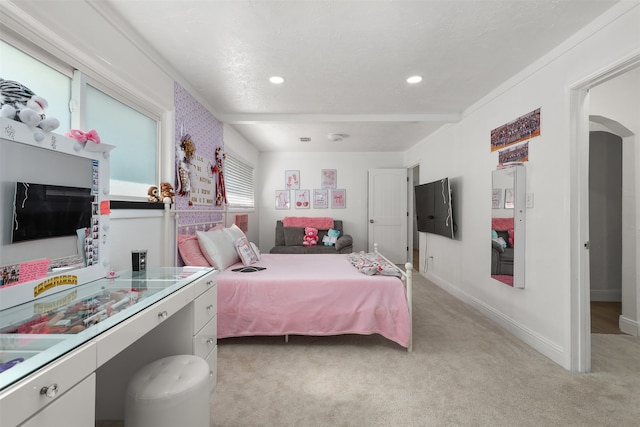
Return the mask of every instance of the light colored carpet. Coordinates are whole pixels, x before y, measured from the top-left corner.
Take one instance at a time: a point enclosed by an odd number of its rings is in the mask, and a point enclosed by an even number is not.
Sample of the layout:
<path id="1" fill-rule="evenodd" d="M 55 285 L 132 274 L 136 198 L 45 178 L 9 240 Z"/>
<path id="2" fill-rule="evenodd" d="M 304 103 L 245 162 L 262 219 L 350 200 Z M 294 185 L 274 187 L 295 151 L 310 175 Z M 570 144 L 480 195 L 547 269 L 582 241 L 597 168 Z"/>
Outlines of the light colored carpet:
<path id="1" fill-rule="evenodd" d="M 473 309 L 448 294 L 416 273 L 414 281 L 414 352 L 410 353 L 380 336 L 292 337 L 286 345 L 282 337 L 256 337 L 219 340 L 218 384 L 212 395 L 212 426 L 545 426 L 636 426 L 640 424 L 640 341 L 624 335 L 593 335 L 593 372 L 588 374 L 570 373 L 520 341 Z"/>

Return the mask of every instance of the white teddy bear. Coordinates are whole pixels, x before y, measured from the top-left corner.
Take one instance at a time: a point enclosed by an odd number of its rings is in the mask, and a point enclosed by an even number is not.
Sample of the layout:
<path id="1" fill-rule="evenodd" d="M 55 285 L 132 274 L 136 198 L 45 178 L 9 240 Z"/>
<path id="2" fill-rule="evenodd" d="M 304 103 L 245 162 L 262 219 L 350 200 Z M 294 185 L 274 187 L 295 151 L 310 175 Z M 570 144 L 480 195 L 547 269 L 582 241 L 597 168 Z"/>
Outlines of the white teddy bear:
<path id="1" fill-rule="evenodd" d="M 42 97 L 37 95 L 27 87 L 17 82 L 0 78 L 0 117 L 4 117 L 13 120 L 20 121 L 31 127 L 38 127 L 47 132 L 52 131 L 59 127 L 60 124 L 57 118 L 46 118 L 45 111 L 48 106 L 48 102 Z"/>

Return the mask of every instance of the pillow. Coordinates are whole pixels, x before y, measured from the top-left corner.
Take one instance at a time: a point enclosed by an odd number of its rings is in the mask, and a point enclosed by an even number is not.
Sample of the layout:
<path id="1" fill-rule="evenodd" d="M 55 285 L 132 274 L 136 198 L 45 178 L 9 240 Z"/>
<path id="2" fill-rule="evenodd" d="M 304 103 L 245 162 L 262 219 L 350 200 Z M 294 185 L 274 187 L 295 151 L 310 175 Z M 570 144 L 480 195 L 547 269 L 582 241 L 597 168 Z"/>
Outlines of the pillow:
<path id="1" fill-rule="evenodd" d="M 231 227 L 225 228 L 224 227 L 224 231 L 229 238 L 231 242 L 235 243 L 238 239 L 242 238 L 246 238 L 246 237 L 243 231 L 235 224 L 234 223 Z"/>
<path id="2" fill-rule="evenodd" d="M 240 259 L 242 261 L 243 265 L 247 266 L 252 264 L 258 261 L 258 258 L 255 253 L 251 245 L 245 236 L 244 238 L 240 238 L 236 240 L 235 246 Z"/>
<path id="3" fill-rule="evenodd" d="M 200 248 L 197 235 L 184 235 L 180 234 L 178 237 L 178 251 L 183 261 L 186 266 L 210 266 L 210 264 L 202 252 Z"/>
<path id="4" fill-rule="evenodd" d="M 509 246 L 512 247 L 514 246 L 514 229 L 509 229 L 508 232 L 508 238 Z"/>
<path id="5" fill-rule="evenodd" d="M 303 244 L 304 234 L 304 227 L 284 227 L 285 246 L 300 246 Z"/>
<path id="6" fill-rule="evenodd" d="M 217 230 L 205 232 L 197 231 L 198 242 L 203 254 L 208 261 L 210 265 L 215 267 L 222 271 L 231 265 L 240 261 L 234 244 L 223 230 Z"/>
<path id="7" fill-rule="evenodd" d="M 336 242 L 335 244 L 335 248 L 338 252 L 339 251 L 345 247 L 351 246 L 353 243 L 352 236 L 350 235 L 344 235 L 340 237 L 339 237 Z"/>
<path id="8" fill-rule="evenodd" d="M 260 260 L 261 258 L 261 253 L 259 249 L 255 243 L 251 242 L 251 246 L 254 252 L 257 257 L 257 260 Z"/>

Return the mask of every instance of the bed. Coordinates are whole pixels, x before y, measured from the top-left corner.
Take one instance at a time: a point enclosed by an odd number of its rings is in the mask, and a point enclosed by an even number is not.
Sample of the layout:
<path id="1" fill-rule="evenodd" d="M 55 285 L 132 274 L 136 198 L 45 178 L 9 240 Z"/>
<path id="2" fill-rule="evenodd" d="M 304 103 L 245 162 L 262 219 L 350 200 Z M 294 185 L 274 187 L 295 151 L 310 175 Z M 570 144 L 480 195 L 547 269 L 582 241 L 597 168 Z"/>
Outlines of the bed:
<path id="1" fill-rule="evenodd" d="M 233 262 L 222 232 L 228 233 L 228 242 L 239 241 L 244 234 L 235 227 L 227 228 L 216 222 L 176 226 L 178 246 L 176 261 L 188 265 L 215 265 L 220 271 L 218 278 L 218 338 L 253 336 L 284 336 L 287 342 L 290 335 L 324 336 L 348 334 L 370 335 L 378 334 L 412 351 L 411 299 L 412 265 L 407 263 L 404 270 L 388 261 L 377 249 L 372 254 L 261 254 L 254 244 L 257 259 L 248 261 L 237 255 Z M 214 246 L 208 239 L 213 235 L 220 237 Z M 221 258 L 223 252 L 227 252 L 228 259 Z M 241 248 L 235 247 L 239 255 Z M 211 251 L 216 253 L 209 257 Z"/>

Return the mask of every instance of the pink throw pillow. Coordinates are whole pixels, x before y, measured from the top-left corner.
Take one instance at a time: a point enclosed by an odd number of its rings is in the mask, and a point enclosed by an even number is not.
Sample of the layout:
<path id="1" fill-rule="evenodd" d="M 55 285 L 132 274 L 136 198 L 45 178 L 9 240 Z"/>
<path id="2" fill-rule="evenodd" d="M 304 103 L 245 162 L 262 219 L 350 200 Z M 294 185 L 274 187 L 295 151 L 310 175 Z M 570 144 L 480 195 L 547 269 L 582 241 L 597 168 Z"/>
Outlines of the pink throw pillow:
<path id="1" fill-rule="evenodd" d="M 508 237 L 509 235 L 508 241 L 509 239 L 509 246 L 512 247 L 514 246 L 514 229 L 509 229 L 508 232 Z"/>
<path id="2" fill-rule="evenodd" d="M 209 267 L 210 265 L 200 248 L 198 239 L 196 235 L 178 235 L 178 250 L 183 261 L 188 266 L 202 266 Z"/>

